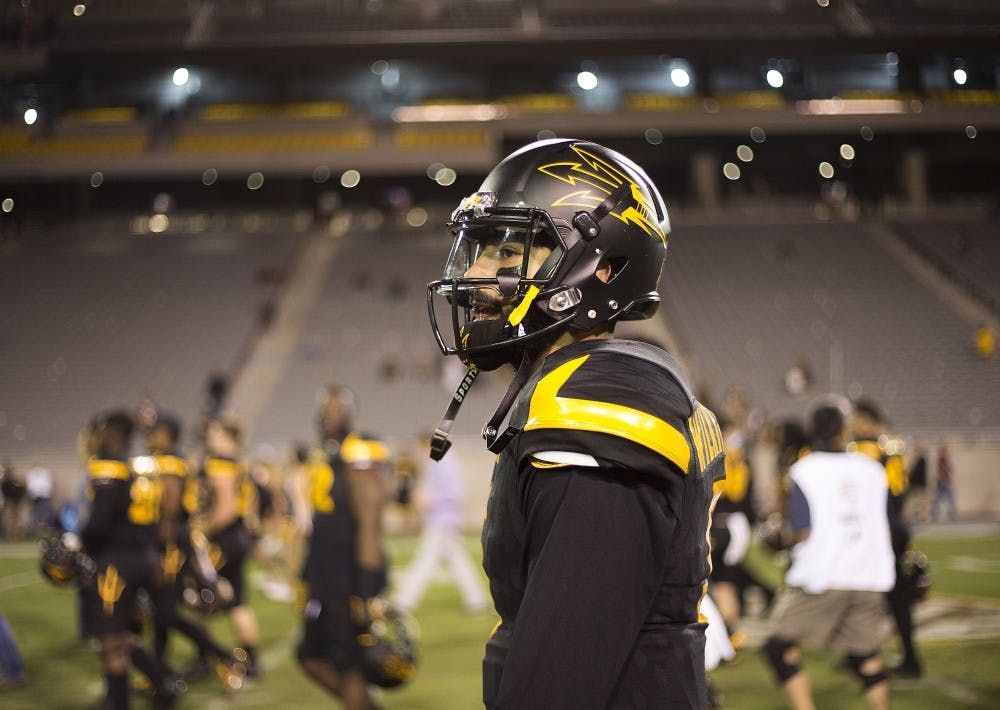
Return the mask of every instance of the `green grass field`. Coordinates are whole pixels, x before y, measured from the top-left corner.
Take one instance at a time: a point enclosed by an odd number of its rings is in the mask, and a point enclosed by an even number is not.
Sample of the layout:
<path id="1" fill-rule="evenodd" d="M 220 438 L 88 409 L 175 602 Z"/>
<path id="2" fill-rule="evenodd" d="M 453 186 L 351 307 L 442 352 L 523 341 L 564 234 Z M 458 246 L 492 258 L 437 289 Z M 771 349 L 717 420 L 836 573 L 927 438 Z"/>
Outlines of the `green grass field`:
<path id="1" fill-rule="evenodd" d="M 103 689 L 96 653 L 75 640 L 75 594 L 46 584 L 38 574 L 32 544 L 0 545 L 0 607 L 13 628 L 29 671 L 28 685 L 0 692 L 0 707 L 9 710 L 35 708 L 90 708 L 100 700 Z M 483 644 L 497 618 L 490 614 L 471 616 L 463 611 L 456 591 L 445 583 L 430 588 L 417 616 L 422 631 L 422 660 L 417 678 L 406 687 L 384 694 L 384 704 L 391 709 L 448 710 L 480 707 L 480 663 Z M 919 643 L 928 673 L 921 680 L 898 680 L 892 688 L 895 707 L 933 710 L 1000 707 L 1000 633 L 991 638 L 937 638 Z M 214 679 L 205 679 L 192 686 L 180 706 L 199 708 L 300 708 L 331 705 L 331 701 L 302 675 L 292 658 L 299 623 L 289 605 L 269 601 L 256 589 L 251 597 L 262 626 L 261 654 L 267 674 L 232 698 L 223 695 Z M 972 608 L 996 627 L 1000 613 L 1000 535 L 969 537 L 918 538 L 917 544 L 931 559 L 935 583 L 929 603 L 954 598 L 956 616 L 964 618 Z M 749 710 L 784 707 L 781 695 L 755 650 L 749 649 L 735 662 L 711 674 L 728 707 Z M 833 669 L 837 659 L 827 653 L 808 653 L 804 659 L 813 681 L 817 702 L 820 708 L 861 708 L 865 706 L 853 678 Z M 414 539 L 390 539 L 390 552 L 397 569 L 412 555 Z M 182 668 L 190 656 L 190 648 L 183 639 L 173 641 L 173 661 Z M 225 619 L 214 618 L 211 625 L 221 640 L 233 639 Z M 469 537 L 469 549 L 478 553 L 478 540 Z M 885 648 L 890 660 L 896 651 L 892 641 Z M 136 699 L 135 707 L 148 707 L 145 699 Z"/>

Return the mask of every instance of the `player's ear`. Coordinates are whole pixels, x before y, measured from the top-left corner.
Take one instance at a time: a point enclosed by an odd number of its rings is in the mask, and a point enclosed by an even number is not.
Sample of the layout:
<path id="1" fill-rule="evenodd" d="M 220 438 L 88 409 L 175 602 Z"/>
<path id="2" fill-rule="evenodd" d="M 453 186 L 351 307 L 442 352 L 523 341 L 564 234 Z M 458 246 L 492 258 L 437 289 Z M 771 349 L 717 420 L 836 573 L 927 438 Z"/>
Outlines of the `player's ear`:
<path id="1" fill-rule="evenodd" d="M 610 263 L 606 258 L 602 258 L 595 271 L 595 275 L 603 282 L 607 284 L 610 280 L 612 275 L 612 268 Z"/>

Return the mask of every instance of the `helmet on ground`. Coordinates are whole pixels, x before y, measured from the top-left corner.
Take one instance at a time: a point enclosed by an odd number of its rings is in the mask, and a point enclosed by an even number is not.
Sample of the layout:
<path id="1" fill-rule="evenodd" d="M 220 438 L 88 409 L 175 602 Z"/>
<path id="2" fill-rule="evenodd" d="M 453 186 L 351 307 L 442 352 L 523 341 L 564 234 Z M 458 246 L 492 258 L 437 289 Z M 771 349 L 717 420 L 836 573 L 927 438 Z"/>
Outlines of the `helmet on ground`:
<path id="1" fill-rule="evenodd" d="M 428 309 L 436 339 L 444 354 L 457 354 L 468 367 L 491 371 L 505 363 L 516 363 L 528 347 L 539 351 L 568 330 L 583 334 L 613 329 L 615 321 L 650 318 L 661 300 L 656 288 L 664 265 L 669 222 L 663 199 L 646 173 L 626 156 L 594 143 L 567 138 L 533 142 L 510 155 L 492 170 L 476 193 L 462 200 L 448 225 L 455 238 L 441 279 L 428 284 Z"/>
<path id="2" fill-rule="evenodd" d="M 368 682 L 383 688 L 393 688 L 409 681 L 415 673 L 418 659 L 418 633 L 415 621 L 407 614 L 382 601 L 380 612 L 370 620 L 366 627 L 357 637 L 361 650 L 362 667 Z"/>

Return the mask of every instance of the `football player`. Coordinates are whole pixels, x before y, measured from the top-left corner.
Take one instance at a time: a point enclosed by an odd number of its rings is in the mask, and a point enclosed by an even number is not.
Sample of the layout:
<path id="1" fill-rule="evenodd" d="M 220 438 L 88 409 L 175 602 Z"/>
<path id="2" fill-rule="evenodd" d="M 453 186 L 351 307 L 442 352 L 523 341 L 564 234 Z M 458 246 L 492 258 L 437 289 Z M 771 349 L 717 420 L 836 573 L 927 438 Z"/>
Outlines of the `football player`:
<path id="1" fill-rule="evenodd" d="M 93 610 L 95 632 L 99 639 L 106 683 L 106 706 L 115 709 L 128 707 L 127 671 L 130 661 L 149 678 L 154 690 L 154 704 L 164 707 L 172 705 L 177 693 L 177 686 L 166 668 L 139 645 L 136 633 L 140 625 L 137 603 L 141 591 L 152 597 L 156 592 L 159 570 L 157 531 L 159 522 L 161 487 L 157 476 L 135 471 L 128 466 L 128 451 L 134 422 L 126 411 L 112 411 L 98 418 L 93 424 L 93 434 L 89 440 L 95 448 L 87 464 L 89 477 L 88 494 L 91 500 L 89 517 L 81 533 L 84 550 L 94 560 L 96 573 L 85 591 L 87 602 Z"/>
<path id="2" fill-rule="evenodd" d="M 306 478 L 300 482 L 297 509 L 312 509 L 311 533 L 302 577 L 305 602 L 304 633 L 296 654 L 303 671 L 350 710 L 366 710 L 373 706 L 364 665 L 364 649 L 358 637 L 366 632 L 372 616 L 380 614 L 380 594 L 386 586 L 386 562 L 382 547 L 381 516 L 386 501 L 385 478 L 392 457 L 386 444 L 354 432 L 353 423 L 357 399 L 349 387 L 329 386 L 321 392 L 318 421 L 323 449 L 312 454 L 305 468 Z M 404 667 L 405 675 L 413 671 Z"/>
<path id="3" fill-rule="evenodd" d="M 903 573 L 902 565 L 911 540 L 911 533 L 903 514 L 903 506 L 909 490 L 909 483 L 906 463 L 900 447 L 890 447 L 891 442 L 886 433 L 886 420 L 880 408 L 872 399 L 863 398 L 854 402 L 850 424 L 852 440 L 847 449 L 865 454 L 879 463 L 885 470 L 889 492 L 889 519 L 896 570 L 896 584 L 886 597 L 899 634 L 903 653 L 903 660 L 891 670 L 894 675 L 916 677 L 922 676 L 922 668 L 913 637 L 912 599 L 903 580 L 907 578 Z"/>
<path id="4" fill-rule="evenodd" d="M 245 663 L 246 677 L 258 677 L 262 673 L 256 657 L 256 648 L 259 642 L 259 629 L 256 616 L 245 600 L 244 563 L 254 544 L 254 537 L 251 529 L 255 503 L 255 488 L 246 468 L 239 459 L 242 440 L 242 426 L 233 418 L 221 417 L 212 420 L 207 424 L 205 441 L 207 454 L 201 472 L 208 492 L 208 501 L 202 516 L 203 531 L 210 542 L 219 575 L 229 581 L 232 589 L 232 596 L 228 611 Z"/>
<path id="5" fill-rule="evenodd" d="M 210 658 L 220 661 L 227 667 L 221 675 L 228 676 L 238 665 L 238 661 L 212 638 L 207 629 L 180 614 L 178 607 L 183 589 L 182 576 L 192 554 L 189 519 L 197 510 L 198 500 L 197 479 L 189 473 L 188 463 L 179 455 L 180 421 L 167 414 L 159 413 L 146 434 L 147 456 L 136 457 L 133 467 L 154 472 L 158 475 L 162 489 L 159 535 L 162 579 L 155 603 L 154 634 L 154 650 L 158 659 L 165 664 L 169 630 L 175 630 L 188 637 L 197 647 L 199 661 L 206 665 Z"/>
<path id="6" fill-rule="evenodd" d="M 461 202 L 449 224 L 454 238 L 442 279 L 427 285 L 433 331 L 444 353 L 457 355 L 470 369 L 435 436 L 433 456 L 446 453 L 448 429 L 477 372 L 512 364 L 516 369 L 512 385 L 483 432 L 490 452 L 497 453 L 483 534 L 484 565 L 500 622 L 486 645 L 483 694 L 487 708 L 564 708 L 705 707 L 705 628 L 698 611 L 709 570 L 707 540 L 713 482 L 724 475 L 724 445 L 714 415 L 697 401 L 676 360 L 656 346 L 612 338 L 617 321 L 651 318 L 660 302 L 657 286 L 665 259 L 669 222 L 661 195 L 644 171 L 622 154 L 587 141 L 556 139 L 532 143 L 511 154 L 489 173 L 479 191 Z"/>

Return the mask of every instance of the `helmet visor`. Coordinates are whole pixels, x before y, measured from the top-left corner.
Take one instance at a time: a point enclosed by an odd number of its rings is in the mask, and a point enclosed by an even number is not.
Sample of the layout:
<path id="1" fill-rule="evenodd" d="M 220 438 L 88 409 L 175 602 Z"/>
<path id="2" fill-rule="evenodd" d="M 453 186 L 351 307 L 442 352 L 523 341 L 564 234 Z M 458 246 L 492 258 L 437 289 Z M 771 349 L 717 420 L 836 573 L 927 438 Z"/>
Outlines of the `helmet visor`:
<path id="1" fill-rule="evenodd" d="M 499 274 L 515 275 L 534 282 L 545 282 L 553 275 L 565 251 L 562 242 L 550 221 L 538 212 L 529 211 L 521 218 L 502 217 L 477 219 L 473 222 L 457 222 L 453 228 L 455 239 L 445 267 L 444 280 L 493 279 Z"/>

